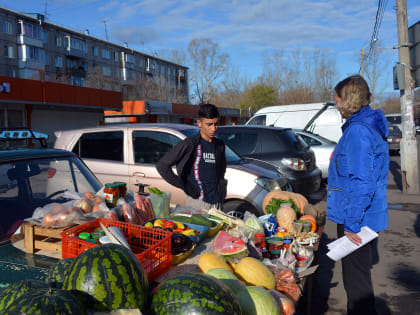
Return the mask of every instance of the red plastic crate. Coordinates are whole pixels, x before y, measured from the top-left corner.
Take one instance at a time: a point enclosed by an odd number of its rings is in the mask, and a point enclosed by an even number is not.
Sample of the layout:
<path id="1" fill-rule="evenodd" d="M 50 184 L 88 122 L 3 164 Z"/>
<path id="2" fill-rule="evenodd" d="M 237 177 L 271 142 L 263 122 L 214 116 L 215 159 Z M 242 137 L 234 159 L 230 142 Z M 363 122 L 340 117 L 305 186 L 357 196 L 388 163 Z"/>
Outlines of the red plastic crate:
<path id="1" fill-rule="evenodd" d="M 147 228 L 142 226 L 114 220 L 99 218 L 77 226 L 62 232 L 62 258 L 68 258 L 75 257 L 87 250 L 98 245 L 81 239 L 77 236 L 82 232 L 92 232 L 97 228 L 101 228 L 100 222 L 106 227 L 115 226 L 121 229 L 135 255 L 140 261 L 148 276 L 149 282 L 153 281 L 169 269 L 171 265 L 171 237 L 172 233 L 168 231 L 160 229 Z"/>

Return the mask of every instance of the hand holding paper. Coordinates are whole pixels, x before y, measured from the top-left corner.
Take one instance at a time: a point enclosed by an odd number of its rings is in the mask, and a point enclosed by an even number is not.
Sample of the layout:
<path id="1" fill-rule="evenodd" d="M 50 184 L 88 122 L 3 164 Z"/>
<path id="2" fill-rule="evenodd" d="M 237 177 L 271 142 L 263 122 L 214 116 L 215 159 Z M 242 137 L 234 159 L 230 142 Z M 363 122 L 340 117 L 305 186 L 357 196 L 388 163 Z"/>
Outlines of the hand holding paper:
<path id="1" fill-rule="evenodd" d="M 346 236 L 344 236 L 332 242 L 327 245 L 329 251 L 327 254 L 328 257 L 335 261 L 341 260 L 341 259 L 374 239 L 378 237 L 378 234 L 365 225 L 357 235 L 361 238 L 361 243 L 359 246 L 355 244 Z"/>

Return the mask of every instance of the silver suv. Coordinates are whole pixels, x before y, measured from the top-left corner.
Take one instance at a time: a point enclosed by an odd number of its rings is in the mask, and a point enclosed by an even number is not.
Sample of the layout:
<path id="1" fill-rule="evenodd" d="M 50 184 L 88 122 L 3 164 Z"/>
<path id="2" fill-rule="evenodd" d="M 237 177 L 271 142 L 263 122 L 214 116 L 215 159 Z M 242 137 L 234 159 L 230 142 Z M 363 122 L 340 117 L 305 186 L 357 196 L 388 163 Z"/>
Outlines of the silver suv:
<path id="1" fill-rule="evenodd" d="M 78 154 L 98 178 L 104 183 L 116 181 L 122 181 L 127 183 L 130 190 L 137 191 L 136 184 L 140 183 L 155 186 L 164 191 L 172 192 L 171 202 L 180 205 L 184 205 L 186 197 L 183 191 L 169 184 L 161 178 L 155 167 L 156 163 L 181 140 L 199 132 L 199 128 L 191 125 L 175 124 L 126 124 L 124 125 L 108 125 L 99 127 L 55 132 L 56 140 L 54 147 L 68 150 Z M 227 146 L 226 151 L 226 157 L 228 165 L 225 176 L 228 181 L 227 194 L 224 205 L 224 211 L 229 212 L 235 210 L 242 213 L 247 210 L 259 215 L 263 213 L 262 208 L 262 201 L 268 192 L 275 189 L 286 189 L 288 185 L 287 179 L 272 165 L 262 161 L 251 159 L 243 159 Z"/>

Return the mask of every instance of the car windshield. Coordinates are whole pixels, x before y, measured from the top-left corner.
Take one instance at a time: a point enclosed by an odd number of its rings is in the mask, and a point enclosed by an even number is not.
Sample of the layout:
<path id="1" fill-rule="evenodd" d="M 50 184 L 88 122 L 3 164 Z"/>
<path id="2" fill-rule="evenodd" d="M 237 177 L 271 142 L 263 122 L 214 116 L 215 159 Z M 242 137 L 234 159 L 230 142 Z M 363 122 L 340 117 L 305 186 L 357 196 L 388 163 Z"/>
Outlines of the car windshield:
<path id="1" fill-rule="evenodd" d="M 76 157 L 71 156 L 69 157 L 56 157 L 29 159 L 4 162 L 0 164 L 0 208 L 4 211 L 2 217 L 0 224 L 0 240 L 7 238 L 15 231 L 25 218 L 30 218 L 37 207 L 42 207 L 48 203 L 57 202 L 62 203 L 68 200 L 63 197 L 64 192 L 67 190 L 74 192 L 96 192 L 101 188 L 101 184 L 80 159 Z"/>
<path id="2" fill-rule="evenodd" d="M 237 163 L 237 162 L 241 161 L 241 157 L 235 152 L 227 145 L 225 145 L 225 153 L 227 164 Z M 188 137 L 195 135 L 200 130 L 197 128 L 193 128 L 191 129 L 187 129 L 181 130 L 182 133 Z"/>
<path id="3" fill-rule="evenodd" d="M 395 116 L 386 116 L 386 118 L 389 123 L 396 124 L 401 124 L 401 116 L 397 115 Z"/>

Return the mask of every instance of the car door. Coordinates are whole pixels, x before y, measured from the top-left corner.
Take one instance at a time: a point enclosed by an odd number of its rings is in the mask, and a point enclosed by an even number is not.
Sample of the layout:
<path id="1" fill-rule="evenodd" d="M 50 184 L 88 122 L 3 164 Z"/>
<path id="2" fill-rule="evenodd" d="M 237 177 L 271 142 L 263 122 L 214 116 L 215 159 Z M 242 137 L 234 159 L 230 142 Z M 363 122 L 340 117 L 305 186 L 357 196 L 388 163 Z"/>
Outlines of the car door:
<path id="1" fill-rule="evenodd" d="M 132 161 L 129 165 L 129 172 L 130 176 L 129 183 L 129 190 L 138 191 L 136 184 L 141 183 L 156 187 L 163 191 L 171 192 L 171 202 L 176 204 L 185 205 L 186 194 L 181 190 L 169 184 L 161 177 L 156 168 L 156 163 L 182 139 L 178 136 L 168 132 L 155 130 L 146 130 L 130 130 L 129 135 L 131 144 L 131 157 Z M 172 169 L 176 172 L 175 168 Z"/>
<path id="2" fill-rule="evenodd" d="M 116 181 L 127 182 L 129 181 L 128 172 L 128 165 L 125 161 L 125 157 L 127 156 L 127 150 L 124 144 L 124 129 L 119 130 L 87 132 L 82 134 L 72 150 L 75 153 L 85 162 L 90 169 L 98 178 L 102 184 L 108 183 Z"/>

